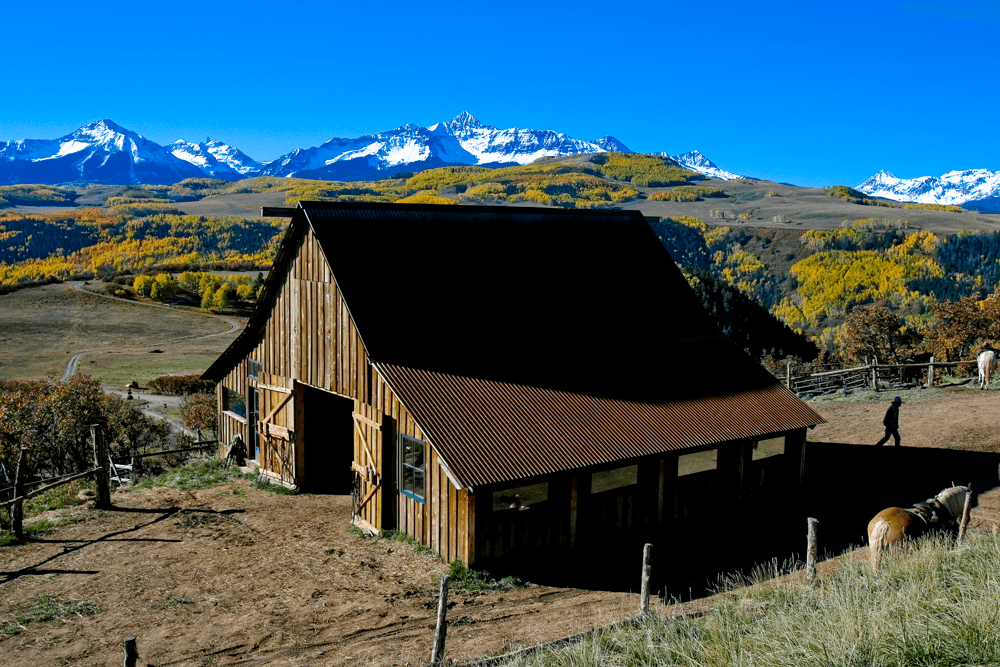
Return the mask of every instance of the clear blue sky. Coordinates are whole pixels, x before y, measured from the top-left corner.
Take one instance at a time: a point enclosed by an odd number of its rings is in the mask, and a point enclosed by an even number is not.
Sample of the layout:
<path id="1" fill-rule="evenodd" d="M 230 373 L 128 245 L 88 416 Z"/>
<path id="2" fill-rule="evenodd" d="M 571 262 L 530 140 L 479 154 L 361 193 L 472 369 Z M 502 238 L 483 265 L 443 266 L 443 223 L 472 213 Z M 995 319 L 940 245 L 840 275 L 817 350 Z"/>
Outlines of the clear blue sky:
<path id="1" fill-rule="evenodd" d="M 174 1 L 81 3 L 60 1 L 3 3 L 4 69 L 0 140 L 59 137 L 90 121 L 108 118 L 155 141 L 221 139 L 262 161 L 339 136 L 370 134 L 411 122 L 427 126 L 467 110 L 487 124 L 562 131 L 581 140 L 612 134 L 636 151 L 701 152 L 726 169 L 755 177 L 812 186 L 858 183 L 883 167 L 901 177 L 936 175 L 955 169 L 1000 168 L 1000 140 L 997 132 L 1000 2 L 668 2 L 432 2 L 255 2 Z"/>

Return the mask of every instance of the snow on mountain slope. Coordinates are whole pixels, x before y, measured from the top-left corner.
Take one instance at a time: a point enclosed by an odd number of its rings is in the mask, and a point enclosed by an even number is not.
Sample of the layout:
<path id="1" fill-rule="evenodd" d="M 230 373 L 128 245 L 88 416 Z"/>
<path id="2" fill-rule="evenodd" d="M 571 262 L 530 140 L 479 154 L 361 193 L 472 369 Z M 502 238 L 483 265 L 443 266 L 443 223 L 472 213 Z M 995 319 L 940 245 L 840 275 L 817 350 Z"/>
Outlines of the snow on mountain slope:
<path id="1" fill-rule="evenodd" d="M 694 150 L 680 155 L 670 156 L 673 160 L 677 162 L 682 166 L 716 179 L 725 180 L 733 180 L 742 178 L 744 177 L 720 168 L 714 163 L 698 151 Z M 657 153 L 661 155 L 666 155 L 663 153 Z"/>
<path id="2" fill-rule="evenodd" d="M 883 169 L 855 188 L 870 195 L 898 201 L 952 205 L 959 205 L 993 198 L 1000 197 L 1000 172 L 986 169 L 969 170 L 949 172 L 939 177 L 927 176 L 909 179 L 899 178 Z"/>
<path id="3" fill-rule="evenodd" d="M 88 181 L 112 183 L 174 183 L 185 178 L 203 176 L 202 172 L 193 165 L 177 158 L 167 149 L 109 120 L 105 119 L 84 126 L 61 138 L 52 140 L 25 140 L 0 143 L 0 183 L 58 183 L 72 181 Z"/>
<path id="4" fill-rule="evenodd" d="M 266 164 L 260 164 L 234 147 L 219 141 L 189 142 L 182 139 L 164 147 L 106 119 L 86 125 L 60 139 L 0 142 L 0 183 L 60 183 L 79 180 L 112 183 L 172 183 L 191 177 L 241 178 L 259 175 L 338 180 L 380 179 L 394 174 L 447 166 L 476 165 L 492 167 L 529 164 L 540 158 L 613 151 L 627 153 L 633 152 L 619 140 L 609 135 L 595 141 L 582 141 L 556 131 L 515 128 L 500 129 L 483 123 L 465 111 L 451 120 L 424 127 L 412 123 L 376 134 L 353 138 L 333 138 L 319 146 L 294 150 Z M 739 177 L 718 167 L 696 151 L 672 158 L 686 167 L 715 178 L 731 179 Z"/>
<path id="5" fill-rule="evenodd" d="M 370 178 L 405 170 L 411 171 L 446 165 L 501 165 L 528 164 L 541 157 L 607 151 L 600 143 L 577 140 L 558 132 L 515 128 L 501 129 L 482 123 L 465 111 L 449 121 L 425 127 L 411 124 L 377 134 L 352 139 L 334 138 L 318 147 L 296 150 L 264 166 L 264 175 L 288 176 L 292 175 L 315 178 L 343 178 L 345 174 L 367 174 Z M 602 141 L 621 149 L 628 150 L 614 137 L 605 137 Z"/>
<path id="6" fill-rule="evenodd" d="M 263 166 L 233 146 L 208 138 L 205 142 L 197 143 L 178 140 L 167 147 L 175 157 L 190 163 L 202 170 L 205 175 L 211 177 L 237 179 L 251 176 L 262 170 Z"/>

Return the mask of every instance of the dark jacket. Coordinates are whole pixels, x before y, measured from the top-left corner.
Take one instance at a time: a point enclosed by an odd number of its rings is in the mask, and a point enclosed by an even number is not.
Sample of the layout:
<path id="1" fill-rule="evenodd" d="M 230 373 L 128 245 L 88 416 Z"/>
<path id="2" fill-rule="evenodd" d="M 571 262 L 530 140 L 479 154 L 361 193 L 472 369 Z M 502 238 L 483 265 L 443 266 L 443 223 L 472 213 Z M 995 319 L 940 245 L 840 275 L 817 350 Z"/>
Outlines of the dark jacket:
<path id="1" fill-rule="evenodd" d="M 899 424 L 898 420 L 899 416 L 898 406 L 893 402 L 888 408 L 884 418 L 883 423 L 887 430 L 893 431 L 898 430 Z"/>

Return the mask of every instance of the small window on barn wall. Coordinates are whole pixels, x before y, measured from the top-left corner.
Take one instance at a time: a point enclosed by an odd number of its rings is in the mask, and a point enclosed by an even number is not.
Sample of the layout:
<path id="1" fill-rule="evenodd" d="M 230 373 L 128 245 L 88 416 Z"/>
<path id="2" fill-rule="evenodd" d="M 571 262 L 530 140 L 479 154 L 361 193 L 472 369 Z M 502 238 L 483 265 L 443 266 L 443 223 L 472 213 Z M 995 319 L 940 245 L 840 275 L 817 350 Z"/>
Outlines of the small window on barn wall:
<path id="1" fill-rule="evenodd" d="M 638 465 L 632 465 L 605 471 L 592 473 L 591 493 L 595 494 L 614 489 L 637 484 Z"/>
<path id="2" fill-rule="evenodd" d="M 248 378 L 252 380 L 258 380 L 259 375 L 263 370 L 263 366 L 261 362 L 252 359 L 248 359 L 248 363 L 247 368 Z"/>
<path id="3" fill-rule="evenodd" d="M 718 449 L 702 451 L 678 456 L 678 476 L 689 475 L 718 469 L 717 468 Z"/>
<path id="4" fill-rule="evenodd" d="M 785 455 L 785 437 L 781 436 L 774 438 L 760 440 L 755 443 L 753 449 L 752 460 L 757 460 Z"/>
<path id="5" fill-rule="evenodd" d="M 423 503 L 426 496 L 425 482 L 426 478 L 426 442 L 406 435 L 400 435 L 400 451 L 401 477 L 400 490 L 403 494 Z"/>
<path id="6" fill-rule="evenodd" d="M 223 410 L 235 414 L 241 418 L 245 419 L 247 415 L 246 402 L 245 397 L 239 392 L 223 387 Z"/>
<path id="7" fill-rule="evenodd" d="M 529 509 L 531 506 L 548 500 L 548 483 L 544 482 L 531 485 L 499 490 L 493 493 L 493 511 L 499 511 L 511 509 L 516 510 Z"/>

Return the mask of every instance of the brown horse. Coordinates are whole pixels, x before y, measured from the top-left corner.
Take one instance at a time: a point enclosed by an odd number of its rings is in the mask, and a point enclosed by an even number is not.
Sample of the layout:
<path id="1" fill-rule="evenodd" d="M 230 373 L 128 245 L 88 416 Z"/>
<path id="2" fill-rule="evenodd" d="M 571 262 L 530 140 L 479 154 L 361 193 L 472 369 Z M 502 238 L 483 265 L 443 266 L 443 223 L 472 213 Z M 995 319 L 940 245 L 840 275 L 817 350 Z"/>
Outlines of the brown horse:
<path id="1" fill-rule="evenodd" d="M 882 553 L 885 549 L 895 545 L 905 539 L 915 539 L 930 529 L 937 528 L 947 529 L 957 524 L 962 517 L 966 496 L 972 491 L 967 486 L 953 486 L 942 491 L 934 497 L 908 508 L 890 507 L 878 513 L 868 524 L 868 532 L 871 564 L 874 570 L 879 567 Z"/>

